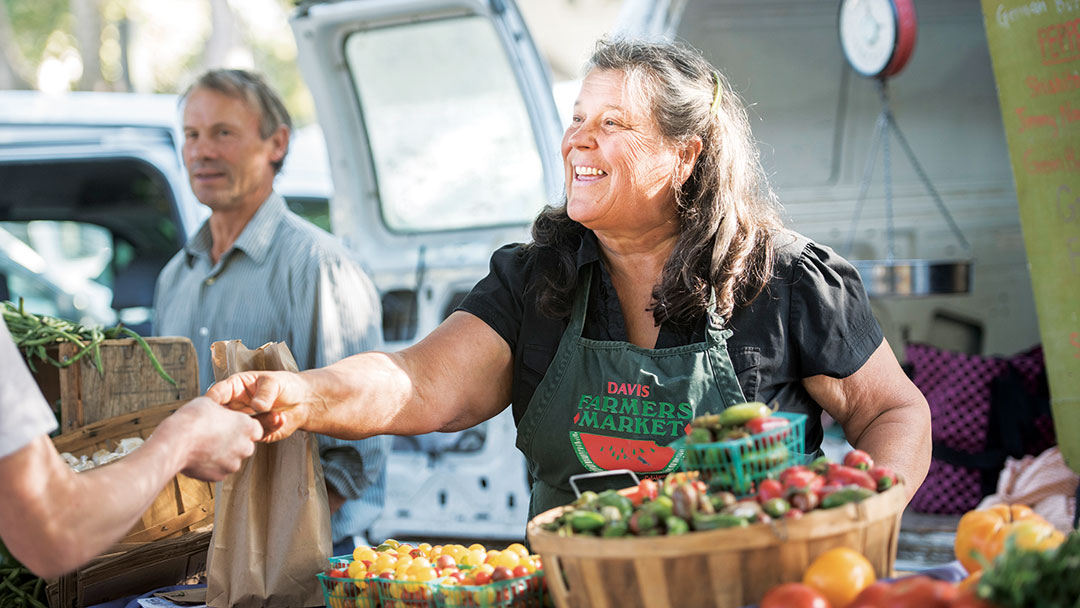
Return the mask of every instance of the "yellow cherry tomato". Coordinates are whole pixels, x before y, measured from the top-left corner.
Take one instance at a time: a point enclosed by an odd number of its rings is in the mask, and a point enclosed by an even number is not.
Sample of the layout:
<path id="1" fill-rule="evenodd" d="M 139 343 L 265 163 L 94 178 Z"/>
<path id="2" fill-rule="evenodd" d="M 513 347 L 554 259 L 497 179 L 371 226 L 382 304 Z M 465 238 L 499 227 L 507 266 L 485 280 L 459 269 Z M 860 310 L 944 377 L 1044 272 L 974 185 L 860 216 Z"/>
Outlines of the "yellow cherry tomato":
<path id="1" fill-rule="evenodd" d="M 370 547 L 365 545 L 359 545 L 353 550 L 352 556 L 354 561 L 367 561 L 374 562 L 377 556 L 376 551 Z"/>
<path id="2" fill-rule="evenodd" d="M 511 571 L 521 563 L 521 559 L 518 554 L 510 550 L 506 550 L 491 557 L 491 564 L 496 567 L 505 567 Z"/>
<path id="3" fill-rule="evenodd" d="M 846 547 L 838 547 L 829 550 L 815 558 L 805 572 L 802 582 L 812 587 L 825 596 L 832 608 L 844 608 L 854 600 L 862 590 L 876 581 L 873 565 L 861 553 Z"/>
<path id="4" fill-rule="evenodd" d="M 528 549 L 523 545 L 519 543 L 513 543 L 506 547 L 506 551 L 511 551 L 519 555 L 519 557 L 526 558 L 530 556 Z"/>

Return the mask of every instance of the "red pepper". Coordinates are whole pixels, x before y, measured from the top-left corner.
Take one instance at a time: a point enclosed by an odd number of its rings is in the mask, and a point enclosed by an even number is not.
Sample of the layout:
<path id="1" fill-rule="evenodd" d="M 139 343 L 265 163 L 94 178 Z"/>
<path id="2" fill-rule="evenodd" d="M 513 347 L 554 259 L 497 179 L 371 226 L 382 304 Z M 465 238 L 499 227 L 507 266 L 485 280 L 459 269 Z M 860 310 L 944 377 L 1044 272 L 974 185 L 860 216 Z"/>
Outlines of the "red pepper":
<path id="1" fill-rule="evenodd" d="M 831 482 L 822 487 L 819 492 L 820 498 L 823 498 L 828 495 L 842 489 L 846 486 L 844 484 Z"/>
<path id="2" fill-rule="evenodd" d="M 882 492 L 896 485 L 898 479 L 895 473 L 890 468 L 879 465 L 872 468 L 868 472 L 877 485 L 876 488 L 878 492 Z"/>
<path id="3" fill-rule="evenodd" d="M 783 483 L 785 491 L 789 492 L 799 492 L 812 491 L 817 492 L 825 483 L 825 479 L 812 471 L 802 468 L 802 470 L 795 471 L 784 477 Z"/>
<path id="4" fill-rule="evenodd" d="M 873 491 L 877 491 L 877 482 L 872 478 L 870 474 L 862 470 L 842 465 L 830 464 L 827 474 L 827 480 L 828 484 L 846 485 L 857 485 Z"/>
<path id="5" fill-rule="evenodd" d="M 658 497 L 659 491 L 659 485 L 654 479 L 644 479 L 639 482 L 638 489 L 642 496 L 650 500 L 654 500 Z"/>
<path id="6" fill-rule="evenodd" d="M 786 485 L 788 477 L 802 471 L 806 471 L 809 469 L 805 466 L 801 465 L 792 465 L 785 469 L 779 473 L 778 478 L 780 482 Z"/>
<path id="7" fill-rule="evenodd" d="M 745 424 L 746 429 L 752 434 L 757 434 L 788 426 L 790 423 L 788 419 L 780 417 L 768 416 L 770 417 L 761 417 L 752 419 Z"/>
<path id="8" fill-rule="evenodd" d="M 760 482 L 756 496 L 759 503 L 764 503 L 769 500 L 775 498 L 783 498 L 785 495 L 785 490 L 780 481 L 773 479 L 765 479 Z"/>
<path id="9" fill-rule="evenodd" d="M 843 460 L 843 465 L 865 471 L 873 468 L 874 464 L 873 460 L 869 454 L 862 450 L 856 449 L 847 453 Z"/>

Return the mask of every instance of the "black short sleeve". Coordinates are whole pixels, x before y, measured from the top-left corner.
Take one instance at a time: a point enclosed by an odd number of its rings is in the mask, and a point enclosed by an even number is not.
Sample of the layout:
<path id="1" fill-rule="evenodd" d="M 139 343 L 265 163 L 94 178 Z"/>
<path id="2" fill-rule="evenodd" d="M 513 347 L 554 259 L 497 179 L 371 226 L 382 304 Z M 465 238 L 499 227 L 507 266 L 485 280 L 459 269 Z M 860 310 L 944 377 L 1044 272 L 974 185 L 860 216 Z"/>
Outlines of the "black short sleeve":
<path id="1" fill-rule="evenodd" d="M 489 265 L 489 273 L 477 283 L 456 309 L 468 312 L 484 321 L 506 341 L 513 352 L 517 352 L 517 342 L 520 334 L 524 308 L 524 295 L 526 280 L 529 274 L 527 253 L 520 244 L 510 244 L 500 248 L 493 253 Z"/>
<path id="2" fill-rule="evenodd" d="M 870 309 L 869 302 L 858 273 L 852 265 L 825 246 L 810 242 L 803 249 L 792 275 L 791 324 L 798 362 L 803 378 L 822 374 L 838 378 L 847 377 L 859 369 L 882 342 L 883 334 Z"/>

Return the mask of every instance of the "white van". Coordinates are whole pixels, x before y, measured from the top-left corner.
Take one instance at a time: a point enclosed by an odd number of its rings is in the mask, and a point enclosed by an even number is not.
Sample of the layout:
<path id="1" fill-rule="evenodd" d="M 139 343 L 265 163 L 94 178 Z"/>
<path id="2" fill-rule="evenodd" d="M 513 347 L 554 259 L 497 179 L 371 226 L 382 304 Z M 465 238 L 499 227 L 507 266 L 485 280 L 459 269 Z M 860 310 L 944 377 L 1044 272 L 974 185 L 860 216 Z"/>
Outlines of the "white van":
<path id="1" fill-rule="evenodd" d="M 141 333 L 149 333 L 154 283 L 159 270 L 210 213 L 193 197 L 181 159 L 177 96 L 163 95 L 76 92 L 60 96 L 28 91 L 0 91 L 0 301 L 20 295 L 31 310 L 91 324 L 113 325 L 119 321 Z M 329 230 L 328 201 L 333 192 L 321 133 L 317 126 L 298 130 L 293 136 L 291 154 L 275 185 L 295 212 Z"/>

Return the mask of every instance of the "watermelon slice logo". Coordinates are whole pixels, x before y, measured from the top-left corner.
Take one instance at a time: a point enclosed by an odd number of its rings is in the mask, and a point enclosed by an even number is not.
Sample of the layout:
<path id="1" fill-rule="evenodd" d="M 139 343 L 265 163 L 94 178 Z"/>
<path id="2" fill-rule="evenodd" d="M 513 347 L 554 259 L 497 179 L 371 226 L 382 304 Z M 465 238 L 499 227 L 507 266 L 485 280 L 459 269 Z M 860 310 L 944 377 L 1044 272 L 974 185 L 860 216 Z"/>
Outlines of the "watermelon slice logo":
<path id="1" fill-rule="evenodd" d="M 652 440 L 640 440 L 571 431 L 571 441 L 579 460 L 586 470 L 594 472 L 606 470 L 625 469 L 640 473 L 666 473 L 674 470 L 682 459 L 684 450 L 658 445 Z"/>

